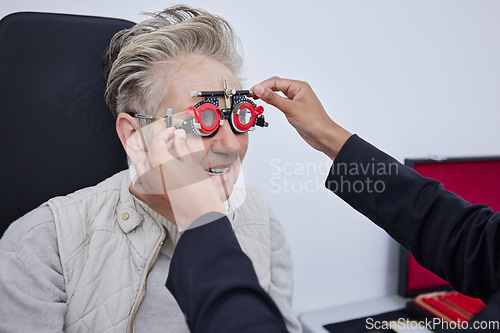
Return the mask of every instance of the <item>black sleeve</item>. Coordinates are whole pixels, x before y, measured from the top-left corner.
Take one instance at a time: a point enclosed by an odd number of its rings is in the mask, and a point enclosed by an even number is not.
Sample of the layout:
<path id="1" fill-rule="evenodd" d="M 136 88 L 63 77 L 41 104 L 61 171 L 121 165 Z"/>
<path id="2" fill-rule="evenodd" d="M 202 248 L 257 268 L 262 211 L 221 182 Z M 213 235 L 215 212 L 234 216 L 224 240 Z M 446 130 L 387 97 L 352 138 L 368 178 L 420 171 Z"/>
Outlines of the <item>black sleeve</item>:
<path id="1" fill-rule="evenodd" d="M 394 159 L 353 134 L 342 148 L 333 164 L 325 185 L 353 207 L 381 227 L 393 238 L 407 248 L 422 265 L 448 281 L 459 291 L 486 301 L 500 288 L 500 236 L 499 232 L 500 214 L 483 205 L 472 205 L 454 194 L 445 190 L 439 182 L 420 176 L 413 170 L 399 163 Z"/>
<path id="2" fill-rule="evenodd" d="M 221 215 L 216 221 L 185 231 L 177 244 L 170 267 L 170 270 L 166 285 L 173 295 L 184 313 L 189 326 L 192 332 L 287 332 L 281 313 L 267 293 L 261 288 L 250 260 L 242 251 L 232 229 L 231 225 L 227 217 Z"/>

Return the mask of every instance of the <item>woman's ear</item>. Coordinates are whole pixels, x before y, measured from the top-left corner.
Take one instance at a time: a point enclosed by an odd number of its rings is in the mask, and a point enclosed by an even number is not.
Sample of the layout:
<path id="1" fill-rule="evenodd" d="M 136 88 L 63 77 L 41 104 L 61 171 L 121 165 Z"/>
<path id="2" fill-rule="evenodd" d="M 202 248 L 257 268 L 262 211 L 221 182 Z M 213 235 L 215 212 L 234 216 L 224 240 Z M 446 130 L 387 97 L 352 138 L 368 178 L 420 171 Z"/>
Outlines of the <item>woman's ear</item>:
<path id="1" fill-rule="evenodd" d="M 136 162 L 140 155 L 144 154 L 147 149 L 144 144 L 142 136 L 142 131 L 138 120 L 132 116 L 126 113 L 121 113 L 117 115 L 116 126 L 116 130 L 120 140 L 127 154 L 134 164 Z"/>

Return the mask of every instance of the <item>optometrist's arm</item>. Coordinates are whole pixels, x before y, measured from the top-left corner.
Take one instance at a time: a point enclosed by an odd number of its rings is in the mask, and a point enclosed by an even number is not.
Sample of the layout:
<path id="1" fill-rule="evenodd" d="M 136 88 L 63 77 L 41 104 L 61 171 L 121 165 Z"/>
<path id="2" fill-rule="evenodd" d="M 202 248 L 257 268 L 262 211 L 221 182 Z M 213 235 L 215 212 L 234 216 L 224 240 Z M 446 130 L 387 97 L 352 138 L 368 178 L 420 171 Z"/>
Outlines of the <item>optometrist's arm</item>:
<path id="1" fill-rule="evenodd" d="M 323 152 L 333 160 L 336 156 L 351 134 L 332 120 L 326 112 L 321 103 L 308 83 L 301 81 L 273 77 L 256 85 L 252 89 L 253 93 L 259 98 L 267 103 L 276 107 L 284 113 L 287 119 L 305 141 L 315 149 Z M 275 91 L 281 91 L 286 97 L 278 95 Z"/>
<path id="2" fill-rule="evenodd" d="M 216 220 L 206 225 L 203 221 L 194 221 L 190 227 L 181 237 L 176 247 L 172 260 L 166 285 L 176 299 L 185 316 L 191 332 L 201 332 L 205 333 L 218 332 L 261 332 L 266 333 L 287 332 L 281 313 L 268 294 L 261 288 L 250 260 L 242 251 L 232 229 L 231 225 L 227 217 L 219 213 L 209 213 L 210 216 L 203 216 L 199 219 Z"/>
<path id="3" fill-rule="evenodd" d="M 445 190 L 439 182 L 421 176 L 417 173 L 355 135 L 351 135 L 329 118 L 310 86 L 304 82 L 273 77 L 251 88 L 253 92 L 264 101 L 277 107 L 285 114 L 289 122 L 310 145 L 335 159 L 326 182 L 328 188 L 383 229 L 397 241 L 411 251 L 415 257 L 422 265 L 450 282 L 457 290 L 472 296 L 487 300 L 500 290 L 500 242 L 500 214 L 483 205 L 472 205 L 458 196 Z M 385 167 L 386 172 L 353 173 L 348 171 L 351 165 L 360 166 L 375 165 Z M 343 188 L 338 184 L 368 183 L 382 185 L 384 190 L 368 190 L 368 185 L 361 191 L 351 190 L 350 185 Z M 275 91 L 282 91 L 286 97 L 279 96 Z"/>

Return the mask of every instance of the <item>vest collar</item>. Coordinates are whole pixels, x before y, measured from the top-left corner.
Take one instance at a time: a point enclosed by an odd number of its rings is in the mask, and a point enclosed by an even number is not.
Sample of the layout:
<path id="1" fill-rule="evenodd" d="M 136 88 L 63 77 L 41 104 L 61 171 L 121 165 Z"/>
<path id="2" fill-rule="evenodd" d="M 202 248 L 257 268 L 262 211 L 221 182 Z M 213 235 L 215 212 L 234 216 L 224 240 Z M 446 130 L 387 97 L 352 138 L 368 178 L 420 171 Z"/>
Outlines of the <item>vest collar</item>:
<path id="1" fill-rule="evenodd" d="M 121 185 L 120 202 L 116 211 L 118 223 L 121 229 L 125 233 L 129 233 L 134 231 L 138 227 L 145 222 L 146 216 L 159 223 L 168 230 L 167 234 L 168 242 L 166 242 L 166 254 L 171 257 L 176 245 L 182 234 L 174 224 L 151 208 L 146 204 L 132 195 L 129 190 L 131 180 L 135 170 L 129 170 L 129 172 L 125 172 Z"/>

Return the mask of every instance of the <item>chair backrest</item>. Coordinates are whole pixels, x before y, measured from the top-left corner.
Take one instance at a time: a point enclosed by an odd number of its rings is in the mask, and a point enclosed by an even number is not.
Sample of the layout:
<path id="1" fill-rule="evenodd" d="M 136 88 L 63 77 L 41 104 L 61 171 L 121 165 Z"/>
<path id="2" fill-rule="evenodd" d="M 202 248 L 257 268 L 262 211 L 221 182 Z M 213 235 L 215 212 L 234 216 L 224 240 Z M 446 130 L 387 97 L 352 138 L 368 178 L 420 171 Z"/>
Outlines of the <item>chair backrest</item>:
<path id="1" fill-rule="evenodd" d="M 117 172 L 126 168 L 126 156 L 116 134 L 114 119 L 104 101 L 104 86 L 102 82 L 102 59 L 112 37 L 117 31 L 131 27 L 134 23 L 118 19 L 61 14 L 22 12 L 6 16 L 0 22 L 0 134 L 4 160 L 0 165 L 1 184 L 0 199 L 0 236 L 11 222 L 52 197 L 67 194 L 84 187 L 93 185 Z"/>

